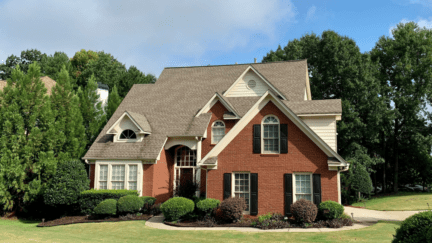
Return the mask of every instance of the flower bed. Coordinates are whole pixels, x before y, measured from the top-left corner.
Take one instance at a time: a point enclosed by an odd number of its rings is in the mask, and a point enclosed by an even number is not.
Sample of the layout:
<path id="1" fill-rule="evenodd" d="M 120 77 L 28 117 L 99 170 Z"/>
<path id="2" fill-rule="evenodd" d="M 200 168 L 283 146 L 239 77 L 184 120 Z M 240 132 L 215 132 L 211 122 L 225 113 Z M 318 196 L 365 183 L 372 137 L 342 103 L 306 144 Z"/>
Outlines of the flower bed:
<path id="1" fill-rule="evenodd" d="M 107 222 L 127 221 L 136 220 L 148 220 L 154 216 L 152 215 L 144 214 L 132 215 L 134 214 L 129 214 L 125 216 L 115 216 L 101 219 L 93 216 L 67 216 L 57 219 L 39 223 L 36 227 L 48 227 L 62 225 L 66 225 L 80 223 L 86 223 Z"/>

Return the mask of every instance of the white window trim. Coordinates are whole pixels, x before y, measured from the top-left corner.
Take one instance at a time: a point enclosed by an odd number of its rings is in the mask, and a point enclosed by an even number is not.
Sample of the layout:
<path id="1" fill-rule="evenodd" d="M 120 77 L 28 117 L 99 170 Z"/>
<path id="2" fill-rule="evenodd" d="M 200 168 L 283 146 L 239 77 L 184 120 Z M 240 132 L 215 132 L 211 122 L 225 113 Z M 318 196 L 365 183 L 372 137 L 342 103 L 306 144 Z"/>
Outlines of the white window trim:
<path id="1" fill-rule="evenodd" d="M 128 186 L 129 180 L 129 165 L 137 165 L 137 190 L 139 194 L 139 196 L 142 196 L 143 180 L 143 171 L 142 162 L 140 161 L 122 161 L 118 160 L 120 161 L 96 161 L 95 164 L 95 183 L 94 187 L 95 189 L 99 189 L 99 182 L 100 174 L 99 176 L 100 169 L 100 165 L 108 165 L 107 185 L 107 189 L 112 189 L 111 181 L 112 173 L 112 166 L 115 165 L 124 165 L 125 167 L 125 184 L 124 188 L 128 190 L 129 184 Z"/>
<path id="2" fill-rule="evenodd" d="M 174 157 L 174 169 L 173 188 L 173 192 L 175 192 L 176 188 L 177 176 L 176 172 L 177 168 L 179 170 L 178 172 L 179 180 L 181 177 L 181 169 L 184 168 L 188 169 L 192 169 L 192 177 L 194 181 L 194 182 L 198 182 L 197 177 L 196 179 L 197 176 L 201 177 L 200 170 L 198 163 L 199 162 L 198 157 L 198 151 L 192 149 L 187 146 L 177 146 L 179 147 L 175 148 Z M 179 149 L 184 148 L 182 147 L 186 147 L 193 151 L 196 151 L 196 155 L 195 153 L 196 159 L 196 166 L 177 166 L 177 153 Z M 197 196 L 200 190 L 200 186 L 197 192 Z"/>
<path id="3" fill-rule="evenodd" d="M 313 186 L 313 173 L 309 172 L 295 172 L 297 173 L 293 173 L 293 178 L 292 176 L 293 183 L 292 181 L 293 187 L 293 203 L 297 201 L 296 194 L 296 178 L 295 180 L 296 175 L 308 175 L 310 176 L 311 188 L 311 202 L 314 203 Z"/>
<path id="4" fill-rule="evenodd" d="M 129 142 L 141 142 L 143 140 L 144 136 L 144 134 L 140 134 L 139 132 L 135 131 L 132 129 L 125 129 L 123 130 L 117 134 L 115 136 L 114 142 L 126 143 Z M 126 130 L 131 130 L 135 133 L 137 138 L 135 139 L 120 139 L 120 135 Z"/>
<path id="5" fill-rule="evenodd" d="M 251 202 L 251 173 L 249 172 L 232 172 L 231 181 L 232 188 L 231 189 L 232 195 L 230 196 L 235 197 L 235 174 L 248 174 L 249 176 L 249 188 L 249 211 L 243 211 L 243 214 L 250 214 Z"/>
<path id="6" fill-rule="evenodd" d="M 270 114 L 264 117 L 261 122 L 261 153 L 264 154 L 280 154 L 280 120 L 276 115 Z M 274 152 L 264 151 L 264 122 L 267 117 L 269 117 L 271 116 L 275 117 L 278 121 L 278 152 Z"/>
<path id="7" fill-rule="evenodd" d="M 218 143 L 214 141 L 214 138 L 213 129 L 216 122 L 222 122 L 224 126 L 223 129 L 224 127 L 224 137 L 226 134 L 226 127 L 225 123 L 221 120 L 217 120 L 213 122 L 211 128 L 211 144 L 213 145 Z"/>

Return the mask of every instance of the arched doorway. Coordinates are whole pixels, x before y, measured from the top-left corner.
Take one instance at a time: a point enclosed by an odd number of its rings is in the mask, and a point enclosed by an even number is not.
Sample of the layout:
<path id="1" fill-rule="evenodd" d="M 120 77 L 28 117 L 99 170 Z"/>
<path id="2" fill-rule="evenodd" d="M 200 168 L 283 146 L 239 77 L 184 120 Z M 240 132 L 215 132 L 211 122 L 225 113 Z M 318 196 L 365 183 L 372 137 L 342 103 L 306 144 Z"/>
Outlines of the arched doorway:
<path id="1" fill-rule="evenodd" d="M 174 194 L 178 188 L 186 183 L 191 181 L 196 183 L 196 178 L 198 170 L 197 165 L 197 161 L 196 150 L 193 150 L 186 146 L 179 146 L 175 149 L 174 172 Z"/>

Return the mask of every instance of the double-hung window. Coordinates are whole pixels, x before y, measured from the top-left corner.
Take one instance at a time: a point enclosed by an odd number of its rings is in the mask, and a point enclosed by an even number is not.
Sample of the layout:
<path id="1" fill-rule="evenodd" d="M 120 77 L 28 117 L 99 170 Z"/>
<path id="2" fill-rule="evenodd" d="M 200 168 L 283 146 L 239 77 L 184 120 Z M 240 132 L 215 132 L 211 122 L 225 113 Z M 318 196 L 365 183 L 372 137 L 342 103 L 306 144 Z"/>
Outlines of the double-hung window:
<path id="1" fill-rule="evenodd" d="M 112 162 L 96 162 L 95 189 L 119 189 L 138 190 L 141 195 L 142 181 L 142 174 L 138 172 L 142 171 L 142 163 L 138 162 L 124 163 L 126 162 Z"/>
<path id="2" fill-rule="evenodd" d="M 263 121 L 263 137 L 262 135 L 263 143 L 263 153 L 279 153 L 279 136 L 280 138 L 279 129 L 279 121 L 276 116 L 271 115 L 266 117 L 265 117 Z"/>
<path id="3" fill-rule="evenodd" d="M 244 198 L 246 203 L 247 209 L 246 207 L 246 212 L 247 214 L 250 210 L 250 174 L 248 173 L 234 173 L 234 181 L 233 185 L 234 189 L 233 191 L 234 197 Z"/>
<path id="4" fill-rule="evenodd" d="M 220 121 L 215 121 L 212 126 L 212 144 L 216 144 L 224 137 L 225 133 L 225 126 L 224 122 Z"/>
<path id="5" fill-rule="evenodd" d="M 297 173 L 299 174 L 294 174 L 294 179 L 295 197 L 295 201 L 299 200 L 302 198 L 313 202 L 312 195 L 312 174 L 306 173 Z"/>

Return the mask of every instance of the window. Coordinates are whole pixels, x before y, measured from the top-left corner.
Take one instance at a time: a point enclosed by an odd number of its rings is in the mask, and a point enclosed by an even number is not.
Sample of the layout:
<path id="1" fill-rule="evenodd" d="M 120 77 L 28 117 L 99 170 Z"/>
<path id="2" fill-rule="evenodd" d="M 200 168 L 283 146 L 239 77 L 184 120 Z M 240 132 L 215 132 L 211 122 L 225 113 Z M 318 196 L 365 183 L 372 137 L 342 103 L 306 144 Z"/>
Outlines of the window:
<path id="1" fill-rule="evenodd" d="M 129 182 L 128 180 L 129 188 L 127 189 L 132 190 L 137 190 L 137 165 L 129 165 Z"/>
<path id="2" fill-rule="evenodd" d="M 125 171 L 125 166 L 123 165 L 113 165 L 112 168 L 112 176 L 111 181 L 112 185 L 112 189 L 124 189 Z"/>
<path id="3" fill-rule="evenodd" d="M 107 189 L 108 170 L 108 165 L 101 165 L 100 168 L 99 186 L 99 189 Z"/>
<path id="4" fill-rule="evenodd" d="M 130 161 L 126 162 L 120 161 L 106 162 L 96 162 L 95 181 L 95 189 L 120 189 L 137 190 L 141 196 L 141 192 L 143 177 L 140 171 L 142 171 L 142 161 Z"/>
<path id="5" fill-rule="evenodd" d="M 234 173 L 234 184 L 233 182 L 234 187 L 233 194 L 234 192 L 234 197 L 244 198 L 246 202 L 247 207 L 245 211 L 249 212 L 250 204 L 250 177 L 249 173 Z"/>
<path id="6" fill-rule="evenodd" d="M 295 195 L 295 201 L 299 200 L 302 198 L 312 201 L 312 183 L 311 185 L 312 179 L 312 174 L 296 174 L 294 175 Z"/>
<path id="7" fill-rule="evenodd" d="M 133 131 L 129 129 L 125 130 L 120 134 L 120 139 L 136 139 L 137 137 L 134 131 Z"/>
<path id="8" fill-rule="evenodd" d="M 187 179 L 185 178 L 192 179 L 193 181 L 197 181 L 195 177 L 197 173 L 198 168 L 197 170 L 196 163 L 196 150 L 192 150 L 186 146 L 181 146 L 176 149 L 175 165 L 174 168 L 175 169 L 174 174 L 174 192 L 178 186 L 179 188 L 182 178 Z"/>
<path id="9" fill-rule="evenodd" d="M 212 126 L 212 144 L 216 144 L 224 137 L 225 133 L 225 124 L 221 121 L 215 121 Z"/>
<path id="10" fill-rule="evenodd" d="M 264 153 L 279 153 L 279 120 L 274 116 L 268 116 L 264 118 L 263 123 L 263 137 L 262 135 L 263 141 L 263 149 Z"/>

